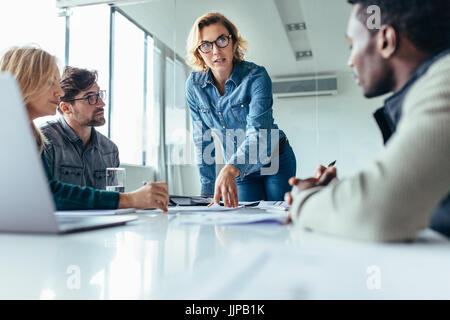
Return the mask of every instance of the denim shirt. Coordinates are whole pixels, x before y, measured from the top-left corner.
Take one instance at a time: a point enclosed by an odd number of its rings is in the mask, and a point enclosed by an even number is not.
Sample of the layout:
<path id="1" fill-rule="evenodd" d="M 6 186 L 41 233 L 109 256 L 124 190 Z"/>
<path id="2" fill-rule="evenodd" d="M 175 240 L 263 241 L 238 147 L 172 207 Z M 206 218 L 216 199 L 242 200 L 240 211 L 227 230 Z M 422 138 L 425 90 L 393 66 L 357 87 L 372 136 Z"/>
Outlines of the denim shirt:
<path id="1" fill-rule="evenodd" d="M 259 170 L 270 161 L 271 151 L 285 135 L 274 122 L 273 111 L 272 82 L 265 68 L 250 62 L 243 61 L 239 64 L 235 64 L 230 78 L 226 81 L 224 93 L 222 97 L 214 83 L 214 79 L 210 68 L 204 73 L 192 72 L 186 83 L 186 97 L 191 113 L 191 118 L 193 126 L 193 138 L 196 151 L 196 160 L 199 168 L 201 179 L 201 195 L 213 195 L 216 174 L 215 161 L 215 151 L 211 136 L 212 131 L 217 135 L 221 143 L 226 164 L 232 164 L 240 170 L 240 179 Z"/>
<path id="2" fill-rule="evenodd" d="M 405 99 L 409 91 L 413 86 L 427 71 L 434 63 L 445 56 L 450 54 L 450 48 L 432 56 L 421 64 L 401 90 L 392 95 L 385 101 L 385 105 L 376 111 L 374 115 L 376 121 L 382 133 L 384 142 L 386 144 L 394 133 L 402 115 L 402 107 Z M 435 230 L 447 235 L 450 236 L 450 192 L 440 203 L 433 213 L 430 223 L 430 227 Z"/>
<path id="3" fill-rule="evenodd" d="M 93 128 L 89 143 L 83 147 L 83 142 L 67 123 L 62 116 L 56 120 L 49 121 L 39 128 L 49 142 L 45 144 L 44 154 L 52 172 L 54 179 L 66 183 L 82 186 L 89 186 L 98 189 L 105 189 L 106 183 L 106 168 L 111 167 L 120 167 L 118 147 L 110 140 Z"/>

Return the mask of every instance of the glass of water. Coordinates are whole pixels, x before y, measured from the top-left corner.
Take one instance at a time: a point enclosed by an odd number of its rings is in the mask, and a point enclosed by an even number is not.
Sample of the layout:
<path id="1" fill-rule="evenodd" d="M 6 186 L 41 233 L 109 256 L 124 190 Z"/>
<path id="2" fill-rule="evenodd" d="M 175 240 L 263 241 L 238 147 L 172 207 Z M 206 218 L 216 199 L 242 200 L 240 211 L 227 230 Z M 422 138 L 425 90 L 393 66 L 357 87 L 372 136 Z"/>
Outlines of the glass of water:
<path id="1" fill-rule="evenodd" d="M 125 190 L 126 173 L 124 168 L 107 168 L 106 171 L 106 190 L 109 191 L 115 191 L 123 193 Z"/>

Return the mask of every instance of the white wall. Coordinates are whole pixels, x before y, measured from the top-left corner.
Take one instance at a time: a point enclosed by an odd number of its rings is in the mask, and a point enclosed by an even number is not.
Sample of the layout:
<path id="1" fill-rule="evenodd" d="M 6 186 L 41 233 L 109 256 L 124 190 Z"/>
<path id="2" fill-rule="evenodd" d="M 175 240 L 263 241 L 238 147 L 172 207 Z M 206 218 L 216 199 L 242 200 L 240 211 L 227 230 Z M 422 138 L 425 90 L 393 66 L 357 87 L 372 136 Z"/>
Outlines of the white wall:
<path id="1" fill-rule="evenodd" d="M 365 99 L 362 94 L 361 88 L 357 87 L 351 73 L 340 73 L 338 77 L 338 94 L 334 96 L 318 97 L 310 97 L 287 99 L 274 99 L 274 117 L 280 128 L 285 131 L 297 157 L 297 176 L 303 178 L 312 176 L 318 164 L 327 165 L 332 161 L 337 160 L 338 175 L 342 176 L 354 173 L 357 169 L 362 167 L 368 162 L 375 158 L 382 147 L 382 138 L 372 114 L 376 109 L 382 105 L 383 98 L 371 99 Z"/>
<path id="2" fill-rule="evenodd" d="M 150 182 L 154 181 L 154 169 L 151 167 L 126 164 L 121 164 L 120 168 L 121 167 L 126 169 L 126 177 L 125 192 L 131 192 L 143 186 L 143 181 Z"/>
<path id="3" fill-rule="evenodd" d="M 181 175 L 182 179 L 183 195 L 197 196 L 200 195 L 201 184 L 200 183 L 200 176 L 198 172 L 198 169 L 196 165 L 182 165 L 184 166 L 180 166 Z"/>
<path id="4" fill-rule="evenodd" d="M 121 164 L 121 167 L 126 169 L 126 182 L 125 191 L 130 192 L 135 190 L 143 186 L 143 181 L 151 182 L 155 182 L 155 173 L 153 168 L 148 166 L 144 166 L 125 164 Z M 181 179 L 178 183 L 180 183 L 183 191 L 181 195 L 187 195 L 196 196 L 200 195 L 200 179 L 197 167 L 196 165 L 184 165 L 175 167 L 180 167 Z"/>

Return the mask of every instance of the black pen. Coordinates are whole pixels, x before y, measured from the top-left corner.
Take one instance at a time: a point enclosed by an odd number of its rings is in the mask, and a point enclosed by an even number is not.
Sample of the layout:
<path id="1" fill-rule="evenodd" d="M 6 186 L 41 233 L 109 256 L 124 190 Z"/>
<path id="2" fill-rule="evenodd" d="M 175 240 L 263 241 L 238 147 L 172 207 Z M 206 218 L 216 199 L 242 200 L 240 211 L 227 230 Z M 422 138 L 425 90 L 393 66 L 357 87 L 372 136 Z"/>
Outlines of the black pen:
<path id="1" fill-rule="evenodd" d="M 329 167 L 334 166 L 336 164 L 336 160 L 332 162 L 327 166 Z"/>

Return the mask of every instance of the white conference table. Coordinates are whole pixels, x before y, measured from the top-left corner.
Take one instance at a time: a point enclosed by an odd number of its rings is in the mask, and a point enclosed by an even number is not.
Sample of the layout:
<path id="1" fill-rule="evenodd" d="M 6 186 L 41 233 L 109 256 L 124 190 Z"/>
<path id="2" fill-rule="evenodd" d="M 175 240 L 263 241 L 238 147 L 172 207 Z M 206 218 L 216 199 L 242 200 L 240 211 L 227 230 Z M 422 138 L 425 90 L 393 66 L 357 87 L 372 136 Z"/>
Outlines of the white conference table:
<path id="1" fill-rule="evenodd" d="M 121 226 L 63 235 L 0 234 L 0 299 L 256 299 L 450 299 L 450 241 L 430 230 L 421 231 L 416 241 L 408 243 L 385 244 L 351 241 L 301 230 L 292 225 L 283 225 L 275 223 L 259 223 L 244 225 L 193 225 L 181 224 L 175 215 L 158 213 L 139 214 L 139 220 Z M 245 208 L 243 212 L 258 212 L 258 209 Z"/>

